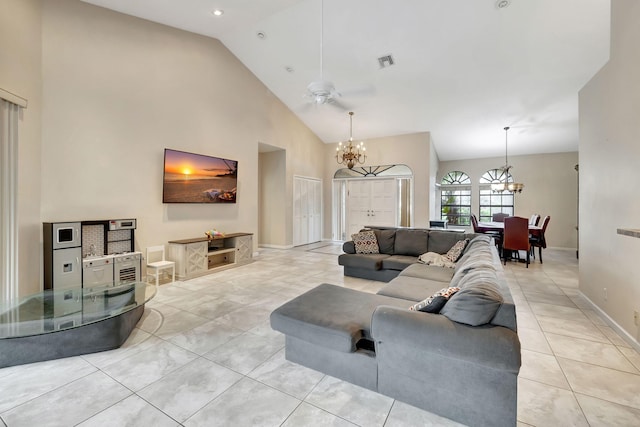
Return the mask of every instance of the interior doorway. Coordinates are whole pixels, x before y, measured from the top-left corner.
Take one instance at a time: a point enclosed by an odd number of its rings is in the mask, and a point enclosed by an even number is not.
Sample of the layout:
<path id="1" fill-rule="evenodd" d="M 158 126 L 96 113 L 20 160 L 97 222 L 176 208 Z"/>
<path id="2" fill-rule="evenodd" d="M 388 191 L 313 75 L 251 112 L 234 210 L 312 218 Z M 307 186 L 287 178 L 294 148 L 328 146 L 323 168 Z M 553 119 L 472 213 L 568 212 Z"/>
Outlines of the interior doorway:
<path id="1" fill-rule="evenodd" d="M 287 186 L 286 179 L 286 150 L 266 144 L 260 142 L 258 157 L 258 245 L 268 247 L 283 248 L 287 247 L 287 241 L 286 220 L 287 216 L 286 207 L 286 190 Z"/>

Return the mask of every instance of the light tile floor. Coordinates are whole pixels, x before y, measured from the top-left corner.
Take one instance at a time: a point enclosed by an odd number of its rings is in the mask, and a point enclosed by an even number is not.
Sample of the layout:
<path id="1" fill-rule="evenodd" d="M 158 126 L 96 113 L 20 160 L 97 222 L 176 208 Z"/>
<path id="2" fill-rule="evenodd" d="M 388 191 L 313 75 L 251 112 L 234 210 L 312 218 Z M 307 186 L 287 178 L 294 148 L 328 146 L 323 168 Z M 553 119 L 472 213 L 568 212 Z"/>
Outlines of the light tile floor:
<path id="1" fill-rule="evenodd" d="M 242 426 L 453 426 L 457 423 L 284 360 L 284 337 L 269 327 L 269 313 L 284 302 L 321 283 L 328 282 L 374 293 L 382 286 L 380 282 L 344 277 L 335 257 L 341 252 L 340 245 L 322 243 L 292 250 L 261 249 L 259 257 L 248 265 L 187 281 L 162 286 L 127 342 L 121 349 L 72 358 L 0 369 L 0 426 Z M 577 265 L 574 252 L 547 249 L 544 264 L 535 261 L 527 270 L 523 264 L 509 263 L 505 271 L 516 302 L 523 363 L 519 379 L 518 414 L 519 426 L 640 426 L 640 355 L 608 326 L 579 295 Z"/>

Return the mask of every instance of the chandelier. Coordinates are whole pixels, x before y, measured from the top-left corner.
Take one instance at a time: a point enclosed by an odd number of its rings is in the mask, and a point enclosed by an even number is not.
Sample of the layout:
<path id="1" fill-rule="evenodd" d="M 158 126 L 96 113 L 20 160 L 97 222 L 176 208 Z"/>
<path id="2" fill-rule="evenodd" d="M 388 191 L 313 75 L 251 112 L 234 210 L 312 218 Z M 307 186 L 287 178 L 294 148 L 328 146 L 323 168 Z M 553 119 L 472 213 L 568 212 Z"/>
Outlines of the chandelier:
<path id="1" fill-rule="evenodd" d="M 354 146 L 352 133 L 353 125 L 353 112 L 349 112 L 350 120 L 350 135 L 348 143 L 339 142 L 336 152 L 336 160 L 338 164 L 345 164 L 351 170 L 357 163 L 363 164 L 366 160 L 366 149 L 362 141 Z"/>
<path id="2" fill-rule="evenodd" d="M 506 190 L 512 193 L 521 193 L 524 187 L 524 183 L 510 182 L 509 178 L 513 179 L 510 174 L 510 170 L 512 167 L 508 162 L 507 139 L 509 127 L 505 127 L 505 165 L 500 168 L 502 171 L 500 182 L 491 184 L 491 188 L 493 192 L 497 192 L 501 193 Z"/>

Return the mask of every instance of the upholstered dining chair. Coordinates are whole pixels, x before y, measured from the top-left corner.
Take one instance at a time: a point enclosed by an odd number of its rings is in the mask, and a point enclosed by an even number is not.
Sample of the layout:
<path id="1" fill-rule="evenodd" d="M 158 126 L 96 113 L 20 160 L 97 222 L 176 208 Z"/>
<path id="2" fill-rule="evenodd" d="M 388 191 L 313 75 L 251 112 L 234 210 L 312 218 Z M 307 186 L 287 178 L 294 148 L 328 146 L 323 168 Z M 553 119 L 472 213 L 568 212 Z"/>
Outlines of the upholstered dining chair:
<path id="1" fill-rule="evenodd" d="M 504 222 L 505 218 L 509 217 L 511 215 L 504 213 L 494 213 L 492 216 L 492 220 L 495 222 Z"/>
<path id="2" fill-rule="evenodd" d="M 547 247 L 545 234 L 548 224 L 550 220 L 550 216 L 545 216 L 542 222 L 541 230 L 538 235 L 532 235 L 530 238 L 530 243 L 533 250 L 532 251 L 535 258 L 535 250 L 534 252 L 535 247 L 539 247 L 539 253 L 540 263 L 543 263 L 542 258 L 542 249 Z"/>
<path id="3" fill-rule="evenodd" d="M 480 230 L 478 226 L 478 222 L 477 218 L 475 214 L 471 214 L 470 217 L 473 228 L 474 233 L 479 233 L 486 234 L 493 237 L 495 243 L 498 249 L 498 253 L 501 254 L 502 237 L 502 233 L 496 232 L 484 232 Z"/>
<path id="4" fill-rule="evenodd" d="M 504 229 L 502 247 L 502 253 L 504 262 L 506 266 L 507 253 L 515 251 L 519 260 L 519 251 L 524 250 L 526 254 L 526 267 L 528 268 L 530 261 L 530 252 L 529 233 L 528 229 L 529 225 L 527 218 L 519 217 L 508 217 L 504 219 Z"/>
<path id="5" fill-rule="evenodd" d="M 529 225 L 532 225 L 537 226 L 539 223 L 540 219 L 540 215 L 536 214 L 532 214 L 529 220 Z"/>
<path id="6" fill-rule="evenodd" d="M 470 217 L 473 228 L 473 230 L 475 233 L 479 233 L 478 222 L 477 218 L 475 214 L 471 214 Z"/>

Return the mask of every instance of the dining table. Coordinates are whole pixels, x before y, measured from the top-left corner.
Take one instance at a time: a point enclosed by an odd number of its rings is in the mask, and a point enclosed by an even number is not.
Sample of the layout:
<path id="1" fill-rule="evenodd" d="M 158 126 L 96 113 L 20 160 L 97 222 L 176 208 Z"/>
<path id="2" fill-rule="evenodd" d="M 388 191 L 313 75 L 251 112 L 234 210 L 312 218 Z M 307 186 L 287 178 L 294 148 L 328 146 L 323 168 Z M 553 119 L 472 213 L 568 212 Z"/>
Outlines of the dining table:
<path id="1" fill-rule="evenodd" d="M 477 232 L 482 233 L 497 233 L 504 234 L 504 222 L 478 222 L 477 227 Z M 542 227 L 530 224 L 529 224 L 528 228 L 530 236 L 539 237 L 542 233 Z"/>

